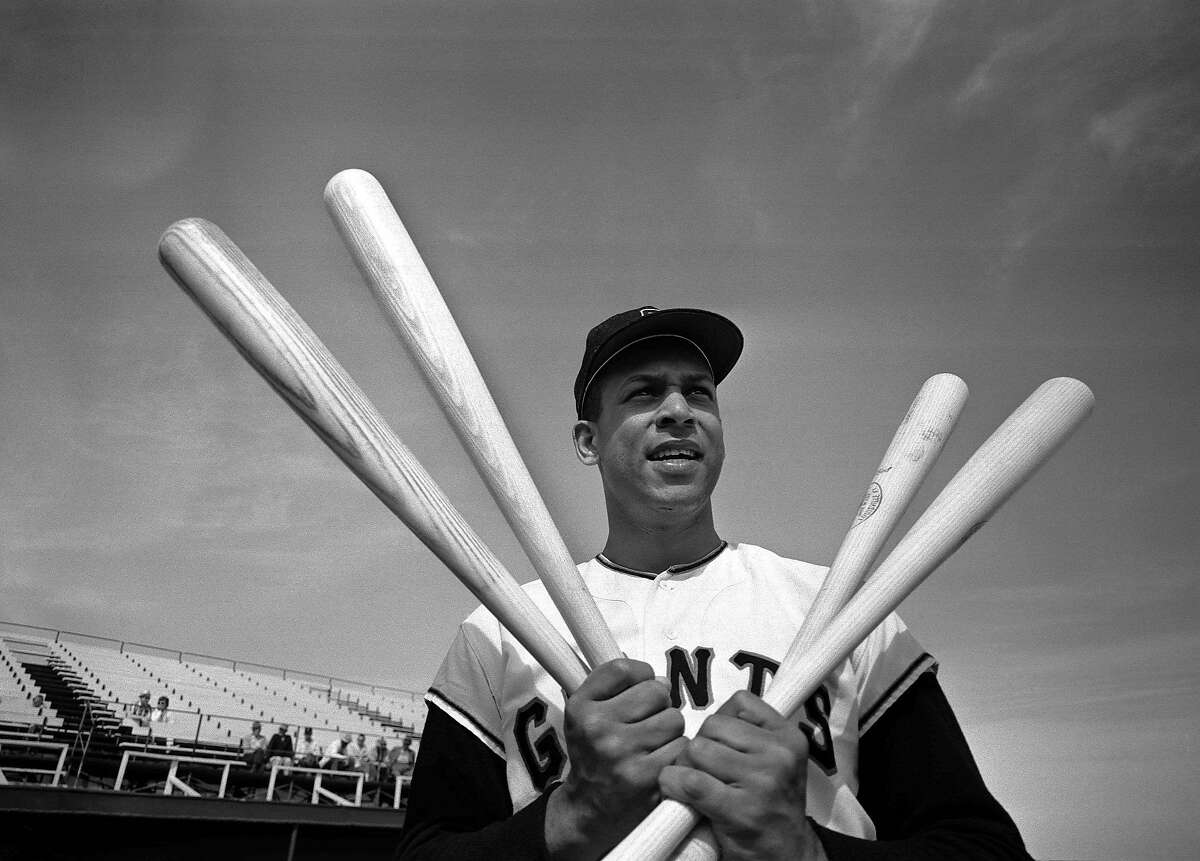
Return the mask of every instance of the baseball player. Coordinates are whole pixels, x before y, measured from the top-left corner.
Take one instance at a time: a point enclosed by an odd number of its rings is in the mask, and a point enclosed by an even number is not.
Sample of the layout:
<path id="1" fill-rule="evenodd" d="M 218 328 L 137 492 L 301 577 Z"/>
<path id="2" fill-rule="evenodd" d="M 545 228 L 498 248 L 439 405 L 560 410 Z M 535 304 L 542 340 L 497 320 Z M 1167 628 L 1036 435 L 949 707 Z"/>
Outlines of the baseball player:
<path id="1" fill-rule="evenodd" d="M 627 658 L 596 667 L 570 699 L 485 608 L 466 618 L 427 695 L 428 710 L 399 857 L 406 859 L 592 859 L 602 857 L 665 796 L 691 804 L 710 821 L 725 859 L 1029 859 L 1013 822 L 987 791 L 935 676 L 936 664 L 894 614 L 878 627 L 789 720 L 766 705 L 759 696 L 778 667 L 821 584 L 826 569 L 720 538 L 710 501 L 724 462 L 724 443 L 716 390 L 742 353 L 743 337 L 734 323 L 710 311 L 645 307 L 615 315 L 590 331 L 575 388 L 574 444 L 580 461 L 599 468 L 609 528 L 604 550 L 578 568 Z M 549 619 L 570 635 L 540 582 L 525 587 Z M 778 443 L 780 456 L 791 456 L 786 438 Z"/>

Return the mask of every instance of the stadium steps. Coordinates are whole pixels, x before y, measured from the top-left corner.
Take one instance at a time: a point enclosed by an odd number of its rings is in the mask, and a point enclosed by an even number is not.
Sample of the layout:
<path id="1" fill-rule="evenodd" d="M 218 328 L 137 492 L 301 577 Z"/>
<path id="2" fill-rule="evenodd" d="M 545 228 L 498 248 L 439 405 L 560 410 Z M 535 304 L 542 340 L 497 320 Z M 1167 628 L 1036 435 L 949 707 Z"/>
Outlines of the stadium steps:
<path id="1" fill-rule="evenodd" d="M 45 717 L 47 723 L 62 723 L 53 708 L 45 704 L 38 706 L 34 705 L 33 699 L 40 691 L 20 660 L 12 656 L 4 638 L 0 636 L 0 721 L 6 724 L 10 723 L 24 727 Z"/>
<path id="2" fill-rule="evenodd" d="M 393 718 L 391 714 L 384 713 L 368 705 L 361 705 L 352 701 L 342 701 L 339 705 L 351 711 L 361 715 L 385 728 L 400 732 L 413 732 L 416 727 L 404 723 L 400 720 Z"/>
<path id="3" fill-rule="evenodd" d="M 62 719 L 62 725 L 48 737 L 52 740 L 70 743 L 71 762 L 75 761 L 77 756 L 85 756 L 92 762 L 113 758 L 117 755 L 119 737 L 116 731 L 120 723 L 70 669 L 64 670 L 60 659 L 54 654 L 48 653 L 40 657 L 45 661 L 35 660 L 22 662 L 43 695 Z"/>
<path id="4" fill-rule="evenodd" d="M 119 724 L 118 720 L 99 703 L 90 689 L 62 673 L 54 664 L 48 662 L 43 664 L 26 663 L 25 667 L 47 701 L 63 719 L 63 728 L 73 731 L 85 726 L 84 714 L 90 707 L 94 721 L 99 727 L 111 730 Z"/>
<path id="5" fill-rule="evenodd" d="M 412 693 L 397 697 L 377 690 L 371 691 L 353 688 L 340 688 L 331 692 L 331 698 L 343 707 L 359 713 L 395 731 L 407 733 L 419 738 L 425 721 L 426 711 L 423 695 Z"/>

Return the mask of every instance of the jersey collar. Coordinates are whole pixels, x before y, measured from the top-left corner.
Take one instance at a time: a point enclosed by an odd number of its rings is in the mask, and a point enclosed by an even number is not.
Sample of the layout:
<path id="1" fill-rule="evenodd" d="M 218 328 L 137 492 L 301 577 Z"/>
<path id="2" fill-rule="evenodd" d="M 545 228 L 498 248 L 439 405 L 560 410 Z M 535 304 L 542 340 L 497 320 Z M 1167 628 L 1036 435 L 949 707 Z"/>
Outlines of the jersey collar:
<path id="1" fill-rule="evenodd" d="M 672 575 L 686 573 L 702 566 L 713 560 L 728 547 L 728 542 L 722 540 L 718 546 L 698 559 L 685 563 L 670 566 L 662 572 L 651 572 L 635 569 L 621 565 L 610 560 L 602 553 L 598 554 L 595 558 L 597 562 L 613 571 L 653 580 L 667 574 Z"/>

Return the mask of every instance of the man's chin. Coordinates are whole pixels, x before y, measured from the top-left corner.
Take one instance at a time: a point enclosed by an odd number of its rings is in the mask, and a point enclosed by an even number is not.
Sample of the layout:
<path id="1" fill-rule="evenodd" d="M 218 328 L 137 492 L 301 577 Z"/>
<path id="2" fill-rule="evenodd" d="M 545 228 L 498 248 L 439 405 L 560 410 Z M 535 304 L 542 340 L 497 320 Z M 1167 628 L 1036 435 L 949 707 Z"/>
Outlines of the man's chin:
<path id="1" fill-rule="evenodd" d="M 689 483 L 663 487 L 654 495 L 653 502 L 656 509 L 665 513 L 687 513 L 705 508 L 709 504 L 710 492 L 703 486 Z"/>

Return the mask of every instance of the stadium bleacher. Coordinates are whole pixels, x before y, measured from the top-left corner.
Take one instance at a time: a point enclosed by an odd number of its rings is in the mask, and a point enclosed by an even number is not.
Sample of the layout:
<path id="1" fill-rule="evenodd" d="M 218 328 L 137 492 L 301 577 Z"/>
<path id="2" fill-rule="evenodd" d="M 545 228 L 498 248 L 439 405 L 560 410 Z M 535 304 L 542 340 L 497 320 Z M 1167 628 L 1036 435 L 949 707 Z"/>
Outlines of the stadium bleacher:
<path id="1" fill-rule="evenodd" d="M 417 752 L 424 719 L 423 701 L 417 693 L 308 673 L 81 634 L 0 622 L 0 742 L 0 782 L 6 790 L 20 780 L 50 785 L 38 776 L 55 772 L 53 768 L 38 770 L 66 747 L 65 776 L 56 786 L 113 791 L 120 772 L 123 792 L 146 791 L 168 794 L 171 786 L 211 788 L 213 771 L 203 763 L 241 760 L 239 742 L 254 721 L 261 722 L 268 737 L 278 724 L 286 724 L 294 738 L 307 726 L 323 749 L 345 732 L 386 739 L 390 748 L 407 735 Z M 244 767 L 231 770 L 222 765 L 234 798 L 265 799 L 267 776 Z M 358 782 L 362 802 L 391 807 L 401 797 L 394 779 L 377 771 L 364 793 L 360 773 L 343 779 Z M 168 721 L 151 723 L 133 712 L 140 692 L 150 691 L 152 704 L 162 695 L 169 699 Z M 336 776 L 316 775 L 326 788 L 300 796 L 314 804 L 332 795 L 326 787 L 338 788 Z M 289 799 L 306 784 L 298 773 L 289 779 Z M 13 780 L 5 779 L 5 763 L 13 772 Z"/>

